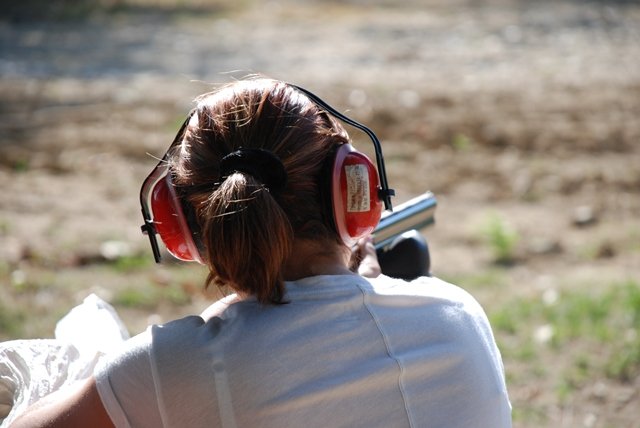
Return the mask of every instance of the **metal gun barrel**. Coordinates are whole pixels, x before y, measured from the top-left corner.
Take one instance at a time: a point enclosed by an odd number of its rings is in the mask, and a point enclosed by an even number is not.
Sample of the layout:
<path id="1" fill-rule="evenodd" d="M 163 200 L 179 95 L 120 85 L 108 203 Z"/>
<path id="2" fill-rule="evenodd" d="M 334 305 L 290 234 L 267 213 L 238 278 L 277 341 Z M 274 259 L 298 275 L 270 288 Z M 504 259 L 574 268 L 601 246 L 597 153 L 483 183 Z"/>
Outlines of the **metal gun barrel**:
<path id="1" fill-rule="evenodd" d="M 391 242 L 393 238 L 409 230 L 415 229 L 419 229 L 428 225 L 434 223 L 434 215 L 437 202 L 433 192 L 427 191 L 421 195 L 395 207 L 394 212 L 384 211 L 380 221 L 373 233 L 374 244 L 377 250 L 383 247 Z"/>

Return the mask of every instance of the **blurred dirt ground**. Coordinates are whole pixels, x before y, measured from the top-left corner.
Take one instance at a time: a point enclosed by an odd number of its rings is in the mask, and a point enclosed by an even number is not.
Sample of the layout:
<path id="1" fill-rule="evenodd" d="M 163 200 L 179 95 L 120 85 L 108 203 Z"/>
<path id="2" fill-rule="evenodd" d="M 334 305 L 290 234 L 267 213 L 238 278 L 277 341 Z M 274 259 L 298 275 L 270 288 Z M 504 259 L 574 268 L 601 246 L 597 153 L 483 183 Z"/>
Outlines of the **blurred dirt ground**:
<path id="1" fill-rule="evenodd" d="M 424 232 L 431 245 L 434 273 L 471 290 L 490 313 L 515 297 L 538 299 L 550 290 L 600 290 L 613 283 L 640 280 L 640 4 L 630 1 L 387 1 L 383 0 L 321 1 L 181 2 L 179 8 L 163 0 L 59 1 L 37 8 L 32 0 L 4 5 L 0 28 L 0 340 L 51 335 L 55 321 L 90 291 L 114 302 L 134 334 L 147 324 L 203 309 L 207 297 L 199 289 L 204 273 L 175 263 L 154 267 L 146 239 L 139 233 L 139 185 L 168 145 L 194 97 L 215 85 L 256 72 L 309 87 L 339 109 L 370 125 L 382 139 L 390 178 L 400 202 L 429 189 L 438 195 L 437 224 Z M 623 382 L 603 378 L 587 379 L 569 401 L 560 401 L 554 388 L 553 369 L 573 365 L 573 355 L 543 354 L 551 375 L 518 377 L 521 363 L 505 358 L 506 371 L 518 380 L 509 385 L 518 426 L 589 427 L 640 427 L 640 376 Z M 514 238 L 511 243 L 488 245 L 483 234 L 491 220 Z"/>

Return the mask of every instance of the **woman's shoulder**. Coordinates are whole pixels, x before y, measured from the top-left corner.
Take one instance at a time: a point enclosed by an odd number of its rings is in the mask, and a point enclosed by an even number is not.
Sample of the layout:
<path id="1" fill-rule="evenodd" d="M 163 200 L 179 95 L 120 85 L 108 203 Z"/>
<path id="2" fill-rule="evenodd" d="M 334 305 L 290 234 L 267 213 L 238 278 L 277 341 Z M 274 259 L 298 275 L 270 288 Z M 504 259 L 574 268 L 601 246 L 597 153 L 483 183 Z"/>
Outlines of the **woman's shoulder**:
<path id="1" fill-rule="evenodd" d="M 369 279 L 372 291 L 378 294 L 387 295 L 395 295 L 400 296 L 405 295 L 415 297 L 422 297 L 451 302 L 451 303 L 477 305 L 477 301 L 469 292 L 459 286 L 450 283 L 436 277 L 420 277 L 410 281 L 380 275 L 380 276 L 374 279 Z"/>
<path id="2" fill-rule="evenodd" d="M 372 281 L 368 281 L 371 285 L 369 301 L 369 306 L 375 311 L 386 308 L 391 309 L 395 317 L 406 319 L 410 322 L 428 321 L 429 325 L 453 326 L 458 330 L 468 329 L 475 330 L 479 325 L 488 326 L 488 322 L 486 314 L 479 302 L 469 292 L 458 286 L 447 282 L 435 277 L 423 277 L 412 281 L 383 277 L 379 277 Z"/>

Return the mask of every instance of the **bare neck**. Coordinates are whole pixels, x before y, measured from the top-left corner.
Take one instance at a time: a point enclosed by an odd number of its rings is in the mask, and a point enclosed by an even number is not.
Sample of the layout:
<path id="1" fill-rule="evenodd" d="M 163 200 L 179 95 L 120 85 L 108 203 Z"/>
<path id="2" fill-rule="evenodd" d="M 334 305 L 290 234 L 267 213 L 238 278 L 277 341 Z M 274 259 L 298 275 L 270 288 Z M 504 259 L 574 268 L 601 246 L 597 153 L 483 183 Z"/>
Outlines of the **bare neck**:
<path id="1" fill-rule="evenodd" d="M 283 272 L 285 280 L 295 280 L 307 277 L 321 275 L 335 275 L 354 274 L 349 268 L 350 253 L 349 249 L 334 242 L 326 243 L 322 243 L 315 241 L 295 239 L 291 254 L 285 264 Z"/>

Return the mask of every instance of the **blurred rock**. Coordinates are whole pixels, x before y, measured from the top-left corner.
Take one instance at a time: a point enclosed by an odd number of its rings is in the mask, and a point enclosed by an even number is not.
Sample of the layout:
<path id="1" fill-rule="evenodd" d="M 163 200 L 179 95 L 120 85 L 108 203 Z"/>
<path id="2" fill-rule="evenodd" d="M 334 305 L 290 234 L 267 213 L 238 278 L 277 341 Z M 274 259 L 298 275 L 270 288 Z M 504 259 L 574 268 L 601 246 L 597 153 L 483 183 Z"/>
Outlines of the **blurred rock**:
<path id="1" fill-rule="evenodd" d="M 597 222 L 597 217 L 595 212 L 592 207 L 587 205 L 583 205 L 575 208 L 572 217 L 572 222 L 575 226 L 582 227 L 588 226 L 593 224 Z"/>
<path id="2" fill-rule="evenodd" d="M 18 269 L 11 272 L 11 283 L 14 287 L 18 288 L 22 288 L 25 284 L 26 286 L 27 278 L 26 273 L 22 270 Z"/>
<path id="3" fill-rule="evenodd" d="M 552 288 L 545 290 L 542 295 L 542 300 L 545 306 L 551 306 L 556 304 L 559 298 L 559 294 L 557 290 L 558 289 Z"/>
<path id="4" fill-rule="evenodd" d="M 542 255 L 557 254 L 562 253 L 563 249 L 561 245 L 558 241 L 552 239 L 546 238 L 534 238 L 528 242 L 527 248 L 529 253 L 535 255 Z"/>
<path id="5" fill-rule="evenodd" d="M 126 242 L 120 241 L 106 241 L 101 244 L 100 249 L 100 253 L 103 258 L 109 261 L 116 260 L 120 258 L 130 256 L 132 252 L 131 246 Z"/>
<path id="6" fill-rule="evenodd" d="M 535 330 L 534 334 L 534 338 L 537 343 L 544 344 L 549 342 L 553 337 L 555 333 L 553 326 L 549 324 L 544 325 L 540 326 Z"/>
<path id="7" fill-rule="evenodd" d="M 616 251 L 615 247 L 613 243 L 606 241 L 608 242 L 602 242 L 599 246 L 596 253 L 596 257 L 600 259 L 612 258 L 616 256 Z"/>
<path id="8" fill-rule="evenodd" d="M 12 264 L 16 264 L 26 257 L 27 250 L 23 244 L 16 239 L 11 237 L 3 237 L 3 242 L 0 248 L 0 260 L 3 260 L 8 263 Z"/>

